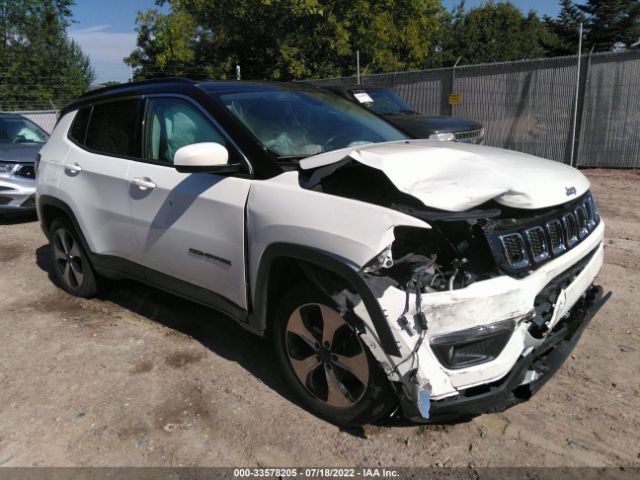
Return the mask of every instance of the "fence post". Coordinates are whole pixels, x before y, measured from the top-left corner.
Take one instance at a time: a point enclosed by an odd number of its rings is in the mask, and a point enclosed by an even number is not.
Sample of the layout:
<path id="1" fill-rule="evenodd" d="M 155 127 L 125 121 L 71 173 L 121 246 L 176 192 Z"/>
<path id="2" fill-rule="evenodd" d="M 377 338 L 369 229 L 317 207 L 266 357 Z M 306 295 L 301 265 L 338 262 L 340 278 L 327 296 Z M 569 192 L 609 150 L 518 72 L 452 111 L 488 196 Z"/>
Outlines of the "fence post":
<path id="1" fill-rule="evenodd" d="M 580 23 L 579 30 L 579 40 L 578 49 L 577 68 L 576 85 L 573 118 L 572 134 L 571 147 L 570 162 L 570 166 L 573 166 L 574 162 L 574 158 L 576 139 L 576 130 L 578 110 L 579 94 L 580 89 L 581 67 L 582 43 L 583 29 L 583 25 L 584 24 Z"/>
<path id="2" fill-rule="evenodd" d="M 574 143 L 575 141 L 575 160 L 573 166 L 578 167 L 579 165 L 579 155 L 580 155 L 583 138 L 582 134 L 583 128 L 583 119 L 586 97 L 586 90 L 589 79 L 589 74 L 594 47 L 592 47 L 588 55 L 587 62 L 583 64 L 582 69 L 580 73 L 581 77 L 579 92 L 580 101 L 576 115 L 576 121 L 577 125 L 576 129 Z"/>
<path id="3" fill-rule="evenodd" d="M 452 70 L 451 79 L 451 83 L 449 91 L 449 94 L 456 93 L 454 92 L 455 84 L 455 72 L 456 68 L 462 57 L 463 56 L 459 56 L 453 66 Z M 447 103 L 449 106 L 449 115 L 453 117 L 453 105 L 449 103 L 448 99 L 448 95 L 447 93 L 447 100 L 446 98 Z"/>

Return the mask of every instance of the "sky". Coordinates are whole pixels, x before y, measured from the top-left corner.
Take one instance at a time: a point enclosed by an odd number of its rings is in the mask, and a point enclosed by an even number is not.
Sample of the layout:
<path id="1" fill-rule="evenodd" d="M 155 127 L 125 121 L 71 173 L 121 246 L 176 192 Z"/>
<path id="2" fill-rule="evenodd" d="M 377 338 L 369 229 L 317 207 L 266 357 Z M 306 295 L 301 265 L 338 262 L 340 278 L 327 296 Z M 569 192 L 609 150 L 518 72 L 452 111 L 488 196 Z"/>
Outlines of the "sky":
<path id="1" fill-rule="evenodd" d="M 83 49 L 90 57 L 97 76 L 95 83 L 101 83 L 111 80 L 125 82 L 129 77 L 129 68 L 122 60 L 135 49 L 137 35 L 135 29 L 135 20 L 138 11 L 155 8 L 154 0 L 76 0 L 76 4 L 73 9 L 75 23 L 68 28 L 69 35 L 80 44 Z"/>
<path id="2" fill-rule="evenodd" d="M 153 0 L 76 0 L 76 4 L 73 8 L 75 22 L 68 30 L 69 35 L 76 40 L 90 57 L 93 66 L 97 74 L 96 83 L 102 83 L 108 81 L 127 81 L 130 75 L 129 68 L 122 60 L 136 47 L 135 19 L 138 11 L 156 8 Z M 547 14 L 551 16 L 556 16 L 559 10 L 558 0 L 511 0 L 515 5 L 526 13 L 531 9 L 535 10 L 541 15 Z M 443 0 L 443 4 L 449 11 L 459 0 Z M 467 0 L 467 7 L 471 7 L 481 4 L 484 0 Z"/>

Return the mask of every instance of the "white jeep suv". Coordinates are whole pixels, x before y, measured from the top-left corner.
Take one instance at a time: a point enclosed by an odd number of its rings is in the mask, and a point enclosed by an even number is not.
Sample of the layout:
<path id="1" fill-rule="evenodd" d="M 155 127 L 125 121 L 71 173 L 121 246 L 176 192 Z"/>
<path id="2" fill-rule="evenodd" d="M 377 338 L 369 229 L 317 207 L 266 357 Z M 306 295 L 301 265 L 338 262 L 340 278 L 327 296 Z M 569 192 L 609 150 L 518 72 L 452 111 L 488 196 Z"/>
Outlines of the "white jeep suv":
<path id="1" fill-rule="evenodd" d="M 504 409 L 529 398 L 563 363 L 591 317 L 609 297 L 592 283 L 602 264 L 604 228 L 584 175 L 568 166 L 519 153 L 476 145 L 413 139 L 373 113 L 331 93 L 310 86 L 166 79 L 115 86 L 93 91 L 64 108 L 49 142 L 43 147 L 37 171 L 37 208 L 42 226 L 50 241 L 56 281 L 69 293 L 84 297 L 95 296 L 100 277 L 132 278 L 214 308 L 256 334 L 272 336 L 284 376 L 309 411 L 340 425 L 359 425 L 395 412 L 415 421 L 441 421 Z"/>

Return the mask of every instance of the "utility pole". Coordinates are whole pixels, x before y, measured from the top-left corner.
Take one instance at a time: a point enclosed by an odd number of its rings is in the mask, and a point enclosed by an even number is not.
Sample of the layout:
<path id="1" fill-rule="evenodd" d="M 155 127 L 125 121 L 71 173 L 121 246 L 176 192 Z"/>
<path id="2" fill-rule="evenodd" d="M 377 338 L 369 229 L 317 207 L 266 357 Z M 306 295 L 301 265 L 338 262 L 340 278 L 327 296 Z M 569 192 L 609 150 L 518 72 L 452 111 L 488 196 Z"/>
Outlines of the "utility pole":
<path id="1" fill-rule="evenodd" d="M 359 48 L 356 52 L 356 66 L 357 80 L 357 84 L 360 85 L 360 55 Z"/>
<path id="2" fill-rule="evenodd" d="M 577 119 L 579 95 L 580 76 L 582 47 L 583 25 L 584 24 L 580 23 L 579 30 L 579 35 L 578 54 L 577 65 L 576 86 L 574 108 L 573 116 L 572 139 L 571 143 L 570 166 L 574 166 L 575 143 L 576 135 Z"/>
<path id="3" fill-rule="evenodd" d="M 133 64 L 129 63 L 129 69 L 130 73 L 129 82 L 133 82 L 133 70 L 132 65 Z"/>

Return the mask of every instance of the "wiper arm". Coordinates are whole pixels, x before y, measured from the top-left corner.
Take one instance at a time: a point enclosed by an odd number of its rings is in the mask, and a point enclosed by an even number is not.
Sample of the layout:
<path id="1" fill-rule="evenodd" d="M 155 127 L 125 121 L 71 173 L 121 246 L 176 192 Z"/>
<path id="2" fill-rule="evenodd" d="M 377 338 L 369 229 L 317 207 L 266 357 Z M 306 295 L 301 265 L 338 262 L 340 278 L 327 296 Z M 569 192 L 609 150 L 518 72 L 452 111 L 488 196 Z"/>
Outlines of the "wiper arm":
<path id="1" fill-rule="evenodd" d="M 291 155 L 279 156 L 277 157 L 277 161 L 294 161 L 303 159 L 311 156 L 315 154 L 303 154 L 301 155 Z"/>

